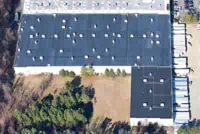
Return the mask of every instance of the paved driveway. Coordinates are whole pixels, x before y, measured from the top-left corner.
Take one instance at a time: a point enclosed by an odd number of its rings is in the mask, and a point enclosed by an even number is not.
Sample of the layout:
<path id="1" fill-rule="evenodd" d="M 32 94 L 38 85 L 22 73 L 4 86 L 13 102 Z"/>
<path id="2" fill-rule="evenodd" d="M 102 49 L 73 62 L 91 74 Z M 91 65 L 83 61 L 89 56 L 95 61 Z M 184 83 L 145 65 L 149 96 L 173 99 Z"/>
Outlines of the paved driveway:
<path id="1" fill-rule="evenodd" d="M 194 70 L 194 72 L 190 74 L 190 80 L 192 80 L 192 85 L 190 87 L 190 97 L 191 107 L 192 119 L 195 118 L 196 118 L 200 119 L 200 31 L 197 31 L 196 25 L 188 25 L 187 28 L 187 33 L 192 34 L 193 38 L 189 39 L 188 42 L 189 40 L 192 44 L 192 46 L 188 48 L 188 53 L 187 51 L 189 66 L 190 67 Z"/>

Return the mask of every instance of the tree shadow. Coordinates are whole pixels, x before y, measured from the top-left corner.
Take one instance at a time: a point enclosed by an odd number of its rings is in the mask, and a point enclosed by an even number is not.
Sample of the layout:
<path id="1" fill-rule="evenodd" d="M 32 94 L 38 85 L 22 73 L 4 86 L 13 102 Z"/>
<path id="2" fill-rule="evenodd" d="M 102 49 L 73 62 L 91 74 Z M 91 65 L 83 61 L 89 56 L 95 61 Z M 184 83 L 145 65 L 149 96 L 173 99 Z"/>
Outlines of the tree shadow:
<path id="1" fill-rule="evenodd" d="M 72 85 L 76 87 L 79 87 L 81 84 L 81 77 L 80 76 L 76 76 L 71 82 Z"/>

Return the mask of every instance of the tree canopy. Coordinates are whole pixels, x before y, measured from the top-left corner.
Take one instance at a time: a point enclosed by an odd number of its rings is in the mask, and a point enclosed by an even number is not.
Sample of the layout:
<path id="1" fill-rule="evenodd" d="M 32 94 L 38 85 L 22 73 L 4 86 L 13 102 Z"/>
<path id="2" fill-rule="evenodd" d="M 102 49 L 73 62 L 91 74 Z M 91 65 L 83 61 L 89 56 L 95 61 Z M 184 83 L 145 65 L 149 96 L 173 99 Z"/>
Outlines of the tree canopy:
<path id="1" fill-rule="evenodd" d="M 183 18 L 184 23 L 190 24 L 191 23 L 197 23 L 198 21 L 197 16 L 193 14 L 189 13 L 185 13 L 183 17 Z"/>
<path id="2" fill-rule="evenodd" d="M 71 83 L 66 83 L 65 87 L 63 89 L 58 96 L 54 96 L 50 94 L 41 100 L 36 102 L 37 103 L 31 106 L 30 105 L 27 109 L 21 110 L 16 110 L 14 114 L 14 116 L 16 119 L 20 127 L 19 131 L 22 133 L 35 133 L 33 132 L 42 133 L 51 133 L 54 131 L 58 131 L 62 130 L 67 132 L 73 128 L 80 128 L 84 126 L 90 119 L 92 115 L 93 110 L 93 106 L 92 105 L 91 100 L 94 96 L 94 89 L 87 87 L 80 86 L 74 85 Z"/>
<path id="3" fill-rule="evenodd" d="M 89 76 L 94 75 L 95 70 L 94 69 L 92 66 L 82 66 L 81 71 L 81 75 L 84 76 Z"/>

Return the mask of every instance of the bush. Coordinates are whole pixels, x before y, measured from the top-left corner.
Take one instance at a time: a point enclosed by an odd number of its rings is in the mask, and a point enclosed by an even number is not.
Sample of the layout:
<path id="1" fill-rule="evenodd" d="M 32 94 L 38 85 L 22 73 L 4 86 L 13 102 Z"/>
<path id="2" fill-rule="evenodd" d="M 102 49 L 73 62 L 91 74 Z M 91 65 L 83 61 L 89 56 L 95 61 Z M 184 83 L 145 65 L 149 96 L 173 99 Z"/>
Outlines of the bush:
<path id="1" fill-rule="evenodd" d="M 95 72 L 93 67 L 91 66 L 85 67 L 87 66 L 82 66 L 81 71 L 81 75 L 84 76 L 89 76 L 94 75 L 94 71 Z"/>
<path id="2" fill-rule="evenodd" d="M 122 77 L 128 76 L 127 75 L 127 74 L 125 70 L 123 68 L 122 73 Z"/>
<path id="3" fill-rule="evenodd" d="M 75 72 L 71 71 L 70 71 L 68 76 L 71 77 L 75 77 L 76 76 Z"/>
<path id="4" fill-rule="evenodd" d="M 107 77 L 109 77 L 109 71 L 110 73 L 109 69 L 106 68 L 104 75 Z"/>
<path id="5" fill-rule="evenodd" d="M 117 76 L 121 76 L 121 70 L 119 69 L 117 69 Z"/>
<path id="6" fill-rule="evenodd" d="M 63 69 L 59 71 L 59 75 L 63 77 L 67 76 L 65 74 L 65 70 Z"/>
<path id="7" fill-rule="evenodd" d="M 116 75 L 113 69 L 110 69 L 109 76 L 111 77 L 115 77 Z"/>
<path id="8" fill-rule="evenodd" d="M 195 127 L 197 126 L 193 127 L 181 128 L 178 130 L 178 134 L 200 134 L 200 127 Z"/>
<path id="9" fill-rule="evenodd" d="M 194 14 L 189 13 L 185 13 L 183 17 L 183 22 L 189 24 L 193 23 L 197 23 L 198 21 L 197 16 Z"/>
<path id="10" fill-rule="evenodd" d="M 75 77 L 76 73 L 75 75 L 75 72 L 71 71 L 70 72 L 67 70 L 62 69 L 61 71 L 60 69 L 59 75 L 63 77 Z"/>

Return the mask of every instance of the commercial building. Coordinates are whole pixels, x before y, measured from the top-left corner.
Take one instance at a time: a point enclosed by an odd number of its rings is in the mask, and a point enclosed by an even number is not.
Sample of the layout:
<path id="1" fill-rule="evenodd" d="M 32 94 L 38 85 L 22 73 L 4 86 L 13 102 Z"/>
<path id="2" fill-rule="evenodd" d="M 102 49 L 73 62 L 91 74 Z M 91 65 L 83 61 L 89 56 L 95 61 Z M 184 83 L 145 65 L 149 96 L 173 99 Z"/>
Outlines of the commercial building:
<path id="1" fill-rule="evenodd" d="M 130 118 L 131 125 L 136 125 L 138 121 L 146 122 L 150 121 L 155 123 L 155 121 L 168 126 L 173 125 L 173 118 L 171 84 L 172 75 L 171 36 L 171 26 L 169 4 L 169 0 L 133 0 L 121 1 L 117 0 L 111 1 L 100 1 L 96 0 L 92 1 L 82 0 L 83 1 L 52 0 L 48 1 L 30 0 L 25 0 L 24 7 L 24 11 L 20 29 L 19 28 L 20 35 L 17 50 L 15 64 L 15 69 L 16 73 L 33 74 L 38 74 L 44 72 L 50 72 L 56 74 L 62 69 L 66 69 L 70 71 L 74 71 L 78 75 L 82 66 L 87 65 L 92 65 L 97 73 L 103 73 L 106 68 L 118 69 L 123 69 L 132 74 L 131 105 Z"/>

